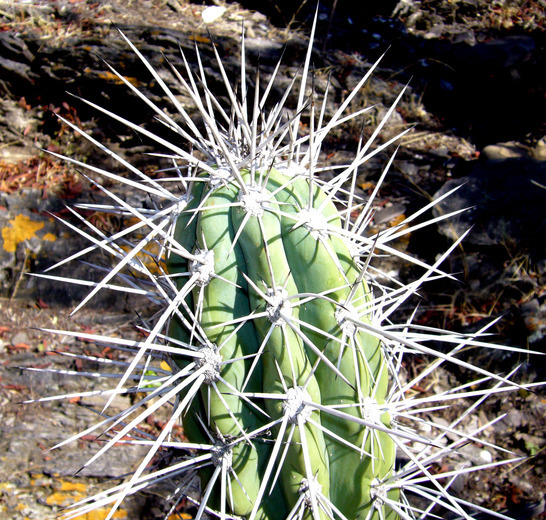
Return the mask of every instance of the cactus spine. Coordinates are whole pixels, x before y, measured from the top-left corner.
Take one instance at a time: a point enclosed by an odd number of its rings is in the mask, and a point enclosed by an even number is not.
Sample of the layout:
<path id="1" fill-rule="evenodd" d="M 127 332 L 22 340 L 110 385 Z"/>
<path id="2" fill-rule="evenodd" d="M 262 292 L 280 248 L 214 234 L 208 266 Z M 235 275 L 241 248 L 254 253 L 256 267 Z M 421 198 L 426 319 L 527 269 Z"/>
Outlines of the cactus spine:
<path id="1" fill-rule="evenodd" d="M 358 200 L 353 190 L 359 165 L 406 133 L 370 149 L 396 102 L 366 144 L 360 144 L 351 163 L 340 167 L 332 181 L 321 181 L 319 161 L 322 143 L 333 128 L 362 114 L 361 110 L 347 116 L 347 108 L 374 68 L 362 80 L 333 114 L 328 113 L 328 88 L 321 99 L 313 92 L 307 96 L 311 43 L 298 86 L 295 79 L 268 114 L 264 111 L 275 75 L 262 91 L 257 74 L 253 100 L 249 99 L 244 58 L 241 62 L 239 96 L 231 85 L 218 54 L 216 59 L 232 106 L 222 107 L 208 88 L 202 61 L 194 73 L 183 56 L 185 75 L 173 68 L 174 76 L 193 101 L 204 121 L 204 131 L 198 128 L 166 84 L 128 39 L 182 118 L 182 125 L 138 92 L 134 86 L 112 69 L 175 133 L 177 140 L 166 140 L 90 102 L 84 101 L 165 147 L 173 165 L 168 178 L 152 179 L 110 151 L 132 176 L 124 177 L 64 156 L 70 162 L 151 196 L 156 209 L 133 207 L 112 192 L 95 183 L 112 201 L 111 206 L 87 204 L 83 207 L 129 216 L 138 223 L 109 237 L 89 224 L 92 232 L 78 231 L 92 242 L 88 249 L 66 260 L 74 260 L 93 250 L 105 250 L 118 264 L 97 283 L 75 312 L 99 291 L 109 289 L 141 293 L 162 306 L 163 311 L 141 324 L 147 339 L 136 341 L 91 335 L 92 339 L 135 351 L 115 387 L 105 393 L 105 413 L 116 394 L 143 392 L 147 395 L 126 411 L 106 418 L 82 434 L 117 428 L 107 443 L 88 463 L 95 461 L 162 406 L 172 406 L 171 418 L 154 441 L 131 440 L 150 447 L 146 457 L 125 483 L 74 505 L 73 517 L 110 503 L 112 515 L 127 496 L 168 477 L 179 481 L 177 494 L 196 502 L 198 519 L 208 516 L 267 520 L 312 519 L 373 520 L 427 518 L 436 504 L 466 519 L 473 505 L 450 494 L 448 486 L 429 472 L 430 465 L 455 455 L 458 448 L 481 433 L 457 430 L 458 420 L 446 427 L 432 423 L 437 432 L 433 438 L 424 438 L 405 424 L 431 424 L 422 413 L 457 400 L 474 399 L 463 416 L 471 414 L 485 397 L 522 388 L 509 380 L 458 358 L 461 348 L 494 348 L 478 338 L 389 321 L 390 315 L 429 279 L 445 276 L 439 266 L 453 248 L 431 266 L 394 250 L 388 243 L 403 232 L 411 232 L 415 216 L 407 219 L 408 230 L 394 229 L 373 237 L 366 236 L 370 202 Z M 436 396 L 409 399 L 406 391 L 443 365 L 456 364 L 475 373 L 482 386 L 474 391 L 467 383 Z M 375 251 L 399 255 L 424 269 L 417 282 L 392 288 L 381 285 L 368 261 Z M 415 353 L 432 357 L 431 366 L 407 381 L 400 370 L 405 359 Z M 163 470 L 148 467 L 156 455 L 169 446 L 183 450 L 184 455 Z M 291 117 L 282 112 L 288 95 L 299 87 L 298 103 Z M 300 119 L 305 109 L 309 110 L 309 133 L 300 136 Z M 444 354 L 427 345 L 432 339 L 453 346 Z M 428 500 L 430 507 L 423 509 L 412 505 L 411 494 Z M 187 441 L 175 437 L 173 427 L 182 420 Z M 395 468 L 397 450 L 410 462 Z M 167 188 L 173 181 L 182 186 L 183 195 Z M 192 155 L 178 141 L 181 136 L 197 153 Z M 152 270 L 144 258 L 153 258 L 159 270 Z M 94 139 L 66 122 L 103 150 Z M 199 479 L 200 495 L 191 492 Z M 54 331 L 83 337 L 82 332 Z M 495 460 L 481 469 L 505 462 Z M 169 370 L 158 363 L 168 360 Z M 477 470 L 471 466 L 458 474 Z"/>

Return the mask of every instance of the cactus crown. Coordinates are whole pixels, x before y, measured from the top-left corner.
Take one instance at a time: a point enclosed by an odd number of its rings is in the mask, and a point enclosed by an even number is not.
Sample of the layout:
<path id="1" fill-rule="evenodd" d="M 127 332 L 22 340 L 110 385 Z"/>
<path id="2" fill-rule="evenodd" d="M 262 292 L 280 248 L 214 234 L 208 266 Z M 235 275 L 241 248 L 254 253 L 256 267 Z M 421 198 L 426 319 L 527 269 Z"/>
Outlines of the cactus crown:
<path id="1" fill-rule="evenodd" d="M 462 418 L 446 426 L 429 422 L 427 411 L 466 399 L 474 400 L 463 417 L 472 413 L 487 396 L 520 388 L 508 379 L 466 362 L 457 355 L 464 348 L 492 348 L 477 337 L 389 321 L 392 314 L 428 280 L 447 275 L 439 267 L 452 248 L 431 266 L 393 249 L 390 243 L 403 232 L 411 232 L 416 216 L 406 219 L 406 231 L 395 228 L 374 236 L 366 236 L 371 204 L 356 197 L 354 187 L 359 166 L 403 136 L 407 131 L 372 148 L 372 144 L 397 104 L 393 105 L 367 142 L 359 144 L 352 163 L 339 166 L 332 181 L 321 180 L 320 150 L 331 129 L 361 115 L 363 111 L 348 114 L 348 107 L 377 64 L 370 71 L 332 114 L 328 109 L 328 86 L 321 97 L 313 90 L 308 94 L 313 33 L 302 71 L 267 113 L 274 76 L 263 89 L 256 74 L 253 99 L 249 100 L 243 46 L 238 93 L 232 85 L 215 49 L 218 66 L 231 106 L 223 108 L 208 87 L 201 60 L 194 72 L 183 55 L 183 72 L 173 69 L 173 74 L 194 103 L 205 124 L 199 129 L 162 79 L 128 39 L 127 44 L 139 56 L 179 113 L 181 124 L 137 91 L 121 74 L 111 71 L 156 112 L 157 118 L 177 136 L 170 142 L 92 103 L 83 101 L 158 143 L 172 160 L 171 174 L 161 179 L 149 177 L 113 152 L 107 152 L 128 169 L 127 177 L 63 156 L 77 166 L 137 190 L 154 200 L 154 209 L 133 206 L 91 179 L 113 202 L 108 206 L 87 204 L 86 209 L 114 212 L 137 220 L 127 229 L 108 237 L 88 223 L 91 230 L 78 232 L 90 240 L 90 247 L 65 261 L 73 261 L 94 250 L 103 250 L 117 262 L 73 312 L 103 289 L 142 293 L 163 308 L 141 326 L 147 337 L 139 341 L 91 336 L 116 348 L 131 348 L 135 351 L 115 387 L 105 393 L 104 419 L 83 434 L 110 431 L 110 438 L 88 464 L 103 456 L 163 405 L 172 407 L 170 418 L 157 438 L 150 441 L 133 437 L 130 442 L 149 446 L 147 454 L 126 482 L 74 505 L 69 515 L 78 516 L 100 506 L 111 505 L 109 519 L 127 496 L 170 477 L 178 483 L 176 502 L 183 495 L 196 504 L 198 518 L 291 519 L 295 518 L 369 520 L 426 518 L 437 505 L 467 519 L 473 505 L 449 493 L 449 484 L 457 473 L 431 474 L 430 466 L 456 455 L 457 449 L 481 434 L 457 428 Z M 436 396 L 408 398 L 408 390 L 444 364 L 455 364 L 474 372 L 481 385 L 477 390 L 467 383 Z M 414 284 L 383 286 L 369 260 L 375 251 L 398 255 L 422 267 L 422 275 Z M 414 354 L 432 356 L 432 364 L 409 380 L 401 369 L 404 361 Z M 129 410 L 110 416 L 108 411 L 115 394 L 145 392 Z M 179 448 L 184 455 L 161 470 L 151 462 L 167 447 Z M 291 116 L 286 115 L 285 102 L 294 91 L 299 99 Z M 427 345 L 432 339 L 452 346 L 442 353 Z M 173 427 L 182 420 L 187 441 L 176 436 Z M 418 433 L 419 425 L 432 426 L 435 435 L 426 437 Z M 462 474 L 504 463 L 498 460 L 480 467 L 466 467 Z M 412 495 L 427 499 L 429 506 L 413 506 Z M 310 130 L 302 136 L 300 122 L 305 113 Z M 72 128 L 103 149 L 95 140 L 66 121 Z M 132 386 L 131 381 L 145 380 L 154 384 Z M 396 467 L 396 452 L 407 462 Z M 175 183 L 182 187 L 182 194 L 169 188 Z M 198 479 L 200 495 L 191 493 Z"/>

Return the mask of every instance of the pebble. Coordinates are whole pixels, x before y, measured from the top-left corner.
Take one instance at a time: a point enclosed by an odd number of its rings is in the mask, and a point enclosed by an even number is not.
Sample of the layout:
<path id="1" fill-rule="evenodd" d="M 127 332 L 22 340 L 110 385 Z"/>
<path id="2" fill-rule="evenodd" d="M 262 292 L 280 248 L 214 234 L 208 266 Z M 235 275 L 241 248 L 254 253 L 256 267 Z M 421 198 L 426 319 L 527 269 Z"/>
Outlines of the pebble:
<path id="1" fill-rule="evenodd" d="M 392 221 L 396 217 L 405 214 L 405 206 L 402 204 L 395 204 L 387 207 L 376 212 L 374 216 L 374 221 L 375 225 L 378 225 Z"/>
<path id="2" fill-rule="evenodd" d="M 501 422 L 515 429 L 519 428 L 522 424 L 523 418 L 522 412 L 516 409 L 511 409 L 502 420 Z"/>
<path id="3" fill-rule="evenodd" d="M 546 160 L 546 137 L 544 137 L 538 142 L 534 150 L 533 151 L 533 157 L 538 160 Z"/>
<path id="4" fill-rule="evenodd" d="M 482 151 L 482 156 L 487 159 L 492 160 L 500 160 L 510 158 L 517 158 L 527 156 L 528 152 L 524 146 L 518 143 L 512 141 L 509 142 L 486 146 Z"/>
<path id="5" fill-rule="evenodd" d="M 491 463 L 493 459 L 492 455 L 489 451 L 485 450 L 481 450 L 479 454 L 480 459 L 481 459 L 486 463 Z"/>
<path id="6" fill-rule="evenodd" d="M 406 175 L 411 176 L 416 176 L 419 170 L 417 166 L 412 162 L 408 161 L 400 161 L 398 165 L 401 171 L 405 173 Z"/>
<path id="7" fill-rule="evenodd" d="M 28 336 L 25 332 L 21 331 L 12 336 L 11 340 L 11 344 L 14 346 L 20 344 L 30 344 L 30 340 Z"/>

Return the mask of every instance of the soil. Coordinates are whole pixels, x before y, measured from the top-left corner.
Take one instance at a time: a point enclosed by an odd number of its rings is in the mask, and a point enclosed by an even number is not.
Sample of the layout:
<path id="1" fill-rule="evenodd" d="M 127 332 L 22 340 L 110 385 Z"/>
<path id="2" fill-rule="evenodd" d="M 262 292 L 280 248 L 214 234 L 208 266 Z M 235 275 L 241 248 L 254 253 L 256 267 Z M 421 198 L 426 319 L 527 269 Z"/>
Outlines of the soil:
<path id="1" fill-rule="evenodd" d="M 114 28 L 118 27 L 149 53 L 155 67 L 166 66 L 158 47 L 173 61 L 180 45 L 190 53 L 195 39 L 205 49 L 214 41 L 227 67 L 237 70 L 241 23 L 244 19 L 250 63 L 269 73 L 284 50 L 281 82 L 294 73 L 304 52 L 313 6 L 305 4 L 296 14 L 284 9 L 279 20 L 279 2 L 260 2 L 261 13 L 231 2 L 222 16 L 207 25 L 201 16 L 206 6 L 175 0 L 106 0 L 99 3 L 81 0 L 0 2 L 0 65 L 5 72 L 0 78 L 0 192 L 5 209 L 24 208 L 27 216 L 63 213 L 64 205 L 99 197 L 70 167 L 40 152 L 36 147 L 89 161 L 96 153 L 54 114 L 63 116 L 147 171 L 161 170 L 162 163 L 144 155 L 152 146 L 67 94 L 65 90 L 130 115 L 143 124 L 154 125 L 146 111 L 134 111 L 136 100 L 106 72 L 106 66 L 92 52 L 96 50 L 143 88 L 150 99 L 159 100 L 157 89 L 139 79 L 146 76 Z M 391 226 L 427 203 L 448 180 L 464 178 L 488 145 L 513 142 L 535 161 L 545 161 L 544 128 L 544 3 L 532 1 L 490 2 L 480 0 L 400 3 L 386 13 L 384 4 L 371 2 L 366 19 L 360 19 L 342 2 L 334 9 L 322 5 L 314 62 L 318 84 L 331 75 L 335 100 L 339 103 L 382 51 L 391 48 L 360 100 L 376 106 L 369 122 L 370 127 L 412 77 L 393 124 L 385 129 L 381 139 L 415 124 L 401 145 L 394 170 L 377 198 L 374 231 Z M 52 519 L 69 503 L 94 492 L 134 466 L 140 454 L 127 448 L 111 461 L 78 471 L 100 445 L 91 435 L 53 452 L 47 449 L 94 423 L 93 401 L 76 399 L 26 405 L 25 400 L 101 387 L 97 378 L 28 370 L 37 367 L 82 374 L 94 368 L 62 353 L 79 352 L 102 359 L 123 360 L 123 356 L 80 338 L 48 334 L 43 329 L 61 329 L 138 337 L 133 321 L 141 303 L 112 297 L 96 301 L 72 317 L 67 316 L 85 291 L 69 292 L 30 280 L 29 272 L 38 272 L 66 256 L 68 238 L 54 243 L 22 241 L 14 253 L 2 256 L 2 294 L 0 314 L 0 520 Z M 535 234 L 535 241 L 515 235 L 493 245 L 469 244 L 454 253 L 450 270 L 461 273 L 459 284 L 430 286 L 423 294 L 418 319 L 424 324 L 471 332 L 502 315 L 503 319 L 494 329 L 500 342 L 545 351 L 544 335 L 546 260 L 544 245 Z M 488 441 L 527 459 L 461 480 L 459 495 L 519 519 L 544 518 L 546 401 L 540 388 L 535 393 L 519 392 L 500 401 L 493 398 L 483 409 L 482 424 L 501 414 L 507 415 L 490 429 Z M 165 514 L 163 499 L 171 491 L 166 487 L 128 501 L 118 518 L 152 520 Z M 451 243 L 437 228 L 424 235 L 417 233 L 399 247 L 430 261 Z M 472 360 L 508 371 L 519 362 L 522 381 L 546 380 L 544 367 L 533 359 L 484 358 Z M 359 138 L 361 127 L 333 134 L 324 157 L 331 164 L 343 162 Z M 371 194 L 388 156 L 380 154 L 363 168 L 358 182 L 361 195 Z M 428 380 L 422 392 L 433 392 L 448 382 L 464 380 L 464 373 L 442 373 L 444 381 Z M 413 275 L 406 267 L 395 262 L 389 270 L 406 279 Z M 184 503 L 175 518 L 191 518 L 192 508 Z M 154 416 L 146 427 L 153 433 L 164 418 Z M 479 458 L 480 446 L 473 446 L 462 456 Z M 48 224 L 57 237 L 66 236 L 55 223 Z M 114 229 L 124 224 L 114 220 L 101 223 Z M 207 64 L 213 60 L 210 50 L 203 53 Z"/>

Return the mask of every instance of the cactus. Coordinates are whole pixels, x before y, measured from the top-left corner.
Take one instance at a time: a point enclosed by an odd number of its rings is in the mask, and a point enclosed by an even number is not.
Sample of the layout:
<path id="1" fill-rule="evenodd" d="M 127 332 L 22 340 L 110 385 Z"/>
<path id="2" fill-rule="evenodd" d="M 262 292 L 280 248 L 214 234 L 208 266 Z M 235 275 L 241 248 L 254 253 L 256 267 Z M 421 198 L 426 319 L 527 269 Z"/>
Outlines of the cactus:
<path id="1" fill-rule="evenodd" d="M 174 235 L 175 243 L 184 245 L 185 253 L 169 255 L 167 273 L 177 273 L 177 292 L 192 295 L 182 313 L 189 324 L 195 316 L 200 326 L 192 331 L 179 317 L 172 322 L 169 336 L 196 348 L 203 356 L 195 365 L 196 374 L 202 374 L 198 423 L 228 443 L 230 477 L 228 483 L 233 491 L 228 507 L 237 515 L 264 518 L 282 518 L 297 505 L 308 505 L 316 518 L 331 518 L 334 504 L 346 518 L 366 518 L 371 507 L 371 482 L 389 477 L 394 467 L 394 442 L 386 432 L 390 431 L 390 416 L 381 410 L 388 388 L 388 370 L 378 338 L 364 329 L 372 324 L 369 317 L 370 293 L 345 237 L 338 213 L 330 197 L 311 178 L 272 168 L 238 172 L 237 178 L 228 169 L 200 175 L 188 193 L 192 200 L 178 218 Z M 285 510 L 264 500 L 265 489 L 276 482 L 272 473 L 279 458 L 287 459 L 280 472 L 280 492 Z M 275 431 L 277 442 L 268 446 L 262 439 L 264 428 Z M 189 361 L 182 356 L 176 360 L 185 369 Z M 188 425 L 187 432 L 199 429 Z M 197 419 L 187 415 L 190 424 Z M 366 428 L 372 423 L 378 431 Z M 194 431 L 197 439 L 204 434 Z"/>
<path id="2" fill-rule="evenodd" d="M 169 175 L 159 180 L 148 176 L 68 122 L 64 122 L 118 161 L 131 175 L 122 176 L 72 158 L 59 156 L 77 166 L 136 190 L 152 199 L 154 207 L 135 207 L 93 179 L 88 180 L 112 200 L 111 205 L 79 205 L 88 209 L 118 213 L 131 218 L 131 226 L 108 237 L 88 222 L 89 230 L 76 230 L 90 241 L 89 247 L 62 262 L 73 261 L 99 249 L 118 262 L 99 282 L 68 281 L 93 287 L 74 313 L 99 292 L 108 289 L 143 295 L 163 309 L 140 323 L 146 338 L 138 341 L 89 334 L 90 339 L 135 352 L 112 389 L 100 392 L 106 401 L 100 422 L 58 446 L 90 433 L 109 433 L 110 438 L 87 464 L 91 464 L 121 441 L 150 446 L 146 456 L 124 483 L 75 504 L 68 514 L 73 517 L 110 504 L 110 519 L 126 497 L 170 477 L 178 483 L 175 503 L 185 497 L 197 505 L 196 519 L 208 517 L 280 520 L 294 518 L 364 520 L 407 519 L 433 517 L 432 508 L 438 505 L 464 519 L 479 508 L 449 493 L 457 472 L 431 473 L 430 466 L 454 456 L 464 443 L 477 440 L 494 449 L 477 431 L 470 433 L 457 426 L 488 397 L 523 388 L 510 379 L 464 361 L 458 353 L 469 348 L 508 348 L 485 343 L 481 338 L 404 323 L 391 323 L 390 316 L 428 280 L 448 276 L 439 267 L 459 241 L 431 266 L 396 250 L 389 244 L 399 236 L 423 225 L 414 220 L 439 201 L 431 203 L 399 227 L 367 237 L 371 201 L 360 201 L 353 191 L 359 166 L 403 136 L 407 131 L 371 149 L 374 141 L 403 94 L 403 90 L 367 143 L 360 143 L 352 163 L 338 167 L 332 181 L 321 181 L 320 150 L 331 129 L 362 115 L 363 110 L 348 114 L 350 103 L 372 73 L 375 65 L 333 114 L 327 114 L 328 88 L 321 97 L 308 86 L 313 34 L 301 74 L 267 113 L 274 76 L 263 89 L 257 74 L 252 97 L 248 92 L 243 43 L 239 89 L 233 87 L 217 53 L 218 70 L 223 77 L 230 106 L 222 107 L 207 86 L 207 78 L 200 60 L 194 73 L 183 55 L 184 71 L 172 72 L 196 106 L 205 124 L 199 128 L 155 70 L 127 38 L 127 44 L 140 58 L 180 114 L 182 125 L 147 98 L 113 68 L 112 72 L 145 102 L 177 138 L 169 141 L 88 101 L 81 100 L 161 145 L 172 162 Z M 453 363 L 476 374 L 476 380 L 429 397 L 407 398 L 407 391 L 434 371 Z M 422 276 L 412 284 L 383 286 L 370 260 L 377 253 L 398 255 L 422 268 Z M 132 435 L 141 422 L 163 406 L 172 407 L 170 417 L 157 438 L 147 441 Z M 460 418 L 447 426 L 430 422 L 426 412 L 456 402 L 471 401 Z M 109 417 L 108 409 L 116 394 L 145 395 L 127 410 Z M 403 373 L 403 362 L 414 354 L 431 357 L 430 364 L 411 379 Z M 149 464 L 170 447 L 183 454 L 164 468 Z M 298 103 L 290 117 L 285 115 L 286 98 L 297 91 Z M 511 459 L 463 468 L 460 475 L 506 463 Z M 309 133 L 300 135 L 300 121 L 305 112 L 309 120 Z M 433 427 L 435 435 L 427 438 L 419 433 L 419 425 Z M 176 436 L 173 427 L 181 421 L 187 441 Z M 430 341 L 452 345 L 448 351 L 435 351 Z M 413 506 L 412 494 L 426 500 L 429 506 Z M 51 331 L 85 338 L 82 332 Z M 409 462 L 396 466 L 396 453 Z M 200 494 L 192 492 L 198 480 Z"/>

